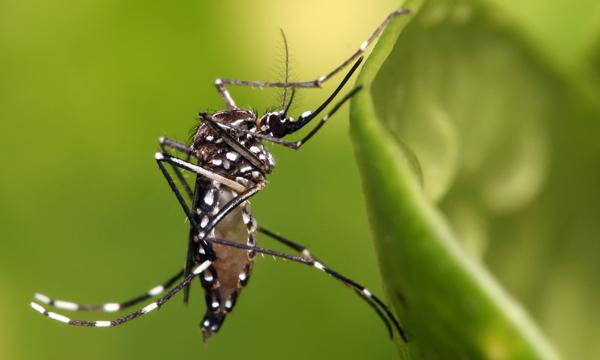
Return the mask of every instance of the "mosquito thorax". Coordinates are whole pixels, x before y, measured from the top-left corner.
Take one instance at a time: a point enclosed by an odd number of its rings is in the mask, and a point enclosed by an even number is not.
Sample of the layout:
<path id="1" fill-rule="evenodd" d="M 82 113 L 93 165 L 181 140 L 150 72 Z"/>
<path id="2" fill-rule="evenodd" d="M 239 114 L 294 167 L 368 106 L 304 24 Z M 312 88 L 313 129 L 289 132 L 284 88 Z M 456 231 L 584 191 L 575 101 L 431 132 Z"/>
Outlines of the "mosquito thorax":
<path id="1" fill-rule="evenodd" d="M 255 126 L 256 121 L 256 117 L 255 113 L 249 110 L 243 109 L 232 109 L 230 110 L 225 110 L 217 112 L 211 115 L 214 119 L 221 123 L 231 126 L 233 128 L 238 128 L 242 129 L 249 130 Z"/>
<path id="2" fill-rule="evenodd" d="M 253 111 L 242 109 L 234 109 L 230 110 L 222 110 L 210 115 L 214 119 L 219 122 L 226 125 L 232 129 L 236 129 L 256 131 L 256 116 Z M 210 143 L 217 144 L 222 142 L 214 132 L 210 131 L 203 123 L 202 118 L 208 114 L 202 113 L 199 114 L 200 120 L 192 140 L 192 147 L 197 150 L 203 143 Z"/>
<path id="3" fill-rule="evenodd" d="M 257 117 L 253 111 L 244 109 L 230 109 L 216 112 L 212 114 L 200 113 L 200 120 L 199 125 L 194 135 L 191 146 L 197 157 L 207 169 L 223 175 L 245 186 L 252 185 L 264 180 L 264 175 L 270 173 L 275 165 L 275 161 L 272 155 L 259 138 L 253 135 L 260 132 L 257 127 Z M 214 129 L 210 129 L 204 122 L 207 117 L 218 123 L 224 125 L 223 129 L 231 136 L 237 144 L 237 148 L 223 139 Z M 251 161 L 243 153 L 239 147 L 245 148 L 248 154 L 264 165 L 260 166 Z"/>

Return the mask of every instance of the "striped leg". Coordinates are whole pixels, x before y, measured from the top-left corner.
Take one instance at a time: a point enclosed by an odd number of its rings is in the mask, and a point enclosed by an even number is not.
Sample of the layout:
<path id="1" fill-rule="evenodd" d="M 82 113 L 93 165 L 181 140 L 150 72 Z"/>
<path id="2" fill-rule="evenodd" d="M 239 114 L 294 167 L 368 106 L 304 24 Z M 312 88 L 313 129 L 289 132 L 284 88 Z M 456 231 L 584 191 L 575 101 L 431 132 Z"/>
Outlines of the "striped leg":
<path id="1" fill-rule="evenodd" d="M 227 186 L 237 192 L 242 192 L 247 189 L 242 185 L 232 180 L 204 168 L 168 154 L 169 153 L 159 152 L 154 155 L 156 160 L 162 172 L 167 171 L 162 162 L 165 162 L 182 169 L 184 169 L 218 182 Z"/>
<path id="2" fill-rule="evenodd" d="M 411 11 L 404 9 L 397 9 L 388 15 L 365 41 L 362 42 L 356 51 L 333 70 L 315 80 L 296 82 L 276 82 L 252 81 L 229 79 L 215 79 L 215 86 L 230 110 L 236 108 L 235 102 L 227 90 L 225 86 L 230 85 L 266 88 L 267 87 L 290 88 L 316 88 L 321 87 L 324 82 L 328 80 L 359 57 L 379 35 L 392 19 L 400 15 L 407 14 Z"/>
<path id="3" fill-rule="evenodd" d="M 160 169 L 179 202 L 192 227 L 198 230 L 198 237 L 199 241 L 204 241 L 204 239 L 216 225 L 234 209 L 248 200 L 263 189 L 267 185 L 264 181 L 258 183 L 252 187 L 247 188 L 234 181 L 212 172 L 201 167 L 184 161 L 178 158 L 170 156 L 164 153 L 156 153 L 155 158 Z M 220 208 L 219 212 L 212 217 L 207 219 L 206 224 L 198 224 L 194 217 L 190 216 L 191 211 L 179 189 L 164 165 L 163 161 L 176 166 L 193 172 L 208 179 L 228 187 L 239 194 L 226 204 Z M 211 193 L 210 198 L 206 198 L 202 201 L 210 201 L 212 205 L 215 195 Z M 207 254 L 214 261 L 214 254 Z"/>
<path id="4" fill-rule="evenodd" d="M 122 302 L 112 302 L 101 304 L 88 305 L 75 303 L 68 301 L 53 299 L 39 293 L 34 293 L 34 298 L 38 301 L 42 303 L 59 309 L 73 311 L 87 311 L 110 312 L 116 312 L 130 307 L 159 295 L 169 288 L 184 275 L 182 270 L 165 282 L 160 285 L 154 287 L 146 293 Z"/>
<path id="5" fill-rule="evenodd" d="M 324 116 L 321 119 L 317 125 L 301 139 L 296 141 L 288 141 L 277 137 L 249 131 L 244 129 L 233 128 L 229 125 L 217 121 L 205 114 L 201 114 L 203 120 L 215 130 L 224 133 L 222 136 L 227 142 L 227 137 L 231 137 L 225 132 L 224 128 L 231 129 L 238 133 L 250 135 L 257 138 L 290 148 L 295 150 L 299 149 L 322 128 L 325 124 L 344 104 L 361 90 L 363 86 L 357 86 L 336 103 L 330 111 Z M 295 123 L 294 132 L 299 130 L 322 112 L 333 100 L 350 78 L 362 61 L 362 56 L 354 65 L 333 93 L 313 112 L 309 112 L 306 116 L 302 115 Z M 254 164 L 252 158 L 244 154 L 249 152 L 239 144 L 230 144 L 233 140 L 229 140 L 228 144 L 233 147 L 249 161 Z"/>
<path id="6" fill-rule="evenodd" d="M 170 156 L 168 153 L 160 152 L 155 154 L 155 158 L 160 169 L 168 184 L 175 195 L 190 223 L 196 229 L 200 229 L 191 212 L 190 208 L 180 190 L 164 164 L 165 162 L 175 167 L 193 172 L 199 176 L 224 184 L 237 191 L 243 192 L 246 188 L 234 181 L 196 165 L 185 161 L 176 157 Z M 210 246 L 202 238 L 205 236 L 199 236 L 199 240 L 203 249 L 210 259 L 215 261 L 216 257 Z M 190 254 L 188 250 L 188 259 L 190 258 Z M 214 223 L 211 228 L 217 225 Z M 187 299 L 187 289 L 185 299 Z"/>
<path id="7" fill-rule="evenodd" d="M 35 302 L 31 302 L 31 307 L 43 315 L 60 322 L 75 326 L 100 327 L 114 327 L 138 318 L 160 307 L 168 301 L 176 294 L 179 292 L 197 276 L 206 270 L 212 263 L 211 261 L 207 260 L 195 268 L 183 281 L 158 300 L 144 307 L 129 314 L 113 320 L 100 320 L 92 321 L 71 319 L 63 315 L 53 312 L 48 311 L 42 306 Z"/>
<path id="8" fill-rule="evenodd" d="M 387 305 L 367 289 L 340 274 L 330 274 L 355 291 L 358 295 L 370 305 L 386 325 L 391 336 L 393 336 L 392 328 L 390 322 L 390 318 L 394 326 L 403 339 L 406 341 L 406 337 L 404 332 L 395 316 L 392 313 Z M 308 248 L 298 243 L 292 241 L 282 236 L 263 227 L 259 227 L 258 231 L 283 244 L 291 248 L 300 253 L 305 257 L 319 264 L 325 265 L 312 255 Z"/>
<path id="9" fill-rule="evenodd" d="M 190 157 L 193 153 L 190 147 L 184 144 L 179 143 L 175 141 L 164 137 L 160 137 L 159 142 L 162 152 L 170 156 L 172 156 L 168 149 L 174 149 L 174 150 L 182 152 Z M 171 167 L 176 176 L 183 187 L 185 192 L 190 199 L 193 197 L 193 193 L 189 185 L 179 167 L 172 164 L 171 163 Z"/>
<path id="10" fill-rule="evenodd" d="M 187 275 L 189 268 L 189 264 L 193 256 L 195 247 L 193 243 L 200 243 L 200 254 L 206 255 L 208 259 L 212 261 L 216 260 L 216 256 L 210 245 L 206 242 L 205 237 L 211 233 L 215 226 L 234 209 L 243 204 L 249 199 L 265 187 L 265 182 L 259 182 L 253 187 L 247 189 L 243 186 L 236 182 L 209 171 L 201 167 L 184 161 L 176 157 L 172 157 L 165 153 L 157 153 L 155 156 L 160 169 L 176 197 L 196 234 L 195 236 L 191 234 L 188 243 L 187 265 L 184 274 Z M 166 168 L 163 161 L 183 169 L 196 173 L 198 177 L 204 178 L 213 182 L 224 185 L 239 194 L 224 205 L 214 214 L 205 214 L 198 222 L 187 203 L 182 193 Z M 214 190 L 206 193 L 200 201 L 207 205 L 213 205 L 218 195 Z M 187 302 L 189 291 L 186 287 L 184 298 L 184 302 Z M 200 204 L 193 204 L 192 204 L 196 210 Z M 194 195 L 193 202 L 199 201 Z"/>
<path id="11" fill-rule="evenodd" d="M 290 148 L 294 150 L 298 150 L 311 138 L 322 128 L 325 124 L 339 109 L 344 104 L 361 90 L 363 86 L 358 86 L 353 89 L 334 105 L 334 106 L 326 115 L 322 117 L 318 124 L 301 139 L 297 141 L 288 141 L 280 139 L 266 135 L 258 134 L 256 136 L 270 142 L 284 146 Z M 307 122 L 311 120 L 305 120 Z"/>
<path id="12" fill-rule="evenodd" d="M 248 189 L 240 193 L 221 207 L 217 213 L 212 217 L 209 220 L 203 227 L 201 223 L 199 228 L 195 223 L 191 223 L 198 231 L 199 229 L 198 236 L 200 239 L 204 239 L 216 225 L 232 211 L 239 206 L 243 204 L 259 192 L 266 186 L 266 182 L 258 182 L 255 186 Z"/>
<path id="13" fill-rule="evenodd" d="M 281 258 L 313 267 L 333 277 L 347 286 L 352 288 L 363 297 L 371 299 L 382 308 L 394 324 L 394 326 L 403 340 L 407 342 L 408 340 L 405 332 L 395 317 L 384 302 L 374 295 L 366 288 L 358 283 L 332 269 L 326 266 L 321 262 L 311 257 L 297 256 L 283 253 L 263 248 L 250 246 L 249 245 L 216 238 L 206 238 L 208 242 L 242 249 L 251 250 L 256 252 Z M 306 249 L 302 246 L 285 239 L 284 244 L 292 244 L 296 248 L 305 250 Z"/>

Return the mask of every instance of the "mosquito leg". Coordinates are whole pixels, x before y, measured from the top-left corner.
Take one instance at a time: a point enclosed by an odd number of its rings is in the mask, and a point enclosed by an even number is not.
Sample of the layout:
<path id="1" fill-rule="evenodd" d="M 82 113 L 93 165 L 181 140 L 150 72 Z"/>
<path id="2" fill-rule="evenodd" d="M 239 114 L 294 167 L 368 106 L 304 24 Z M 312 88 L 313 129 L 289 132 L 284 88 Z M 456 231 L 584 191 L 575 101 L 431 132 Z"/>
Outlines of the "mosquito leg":
<path id="1" fill-rule="evenodd" d="M 189 187 L 188 183 L 184 179 L 180 169 L 184 169 L 194 171 L 191 167 L 196 166 L 180 159 L 172 157 L 167 153 L 156 153 L 157 163 L 162 173 L 176 197 L 193 229 L 197 229 L 198 225 L 195 215 L 191 211 L 180 190 L 163 163 L 163 160 L 168 159 L 167 161 L 178 176 L 180 183 L 185 184 L 185 191 L 192 200 L 191 207 L 196 209 L 198 199 Z M 194 238 L 191 230 L 188 240 L 188 244 L 184 272 L 184 276 L 188 275 L 194 265 L 194 258 L 195 254 L 200 248 L 207 258 L 214 261 L 216 257 L 212 246 L 202 239 Z M 183 301 L 187 305 L 189 297 L 189 284 L 184 289 Z M 194 172 L 197 174 L 196 183 L 196 190 L 199 191 L 199 179 L 205 176 L 203 173 Z M 211 191 L 211 196 L 215 195 Z M 202 169 L 206 172 L 208 170 Z"/>
<path id="2" fill-rule="evenodd" d="M 387 15 L 386 17 L 366 40 L 362 42 L 357 50 L 348 58 L 339 65 L 335 69 L 316 80 L 316 82 L 319 86 L 326 81 L 336 74 L 351 63 L 362 54 L 369 46 L 374 41 L 390 22 L 397 16 L 402 15 L 409 14 L 411 10 L 405 9 L 396 9 L 396 10 Z"/>
<path id="3" fill-rule="evenodd" d="M 167 181 L 171 189 L 175 195 L 192 227 L 196 230 L 200 228 L 194 217 L 181 192 L 177 186 L 171 175 L 167 170 L 163 162 L 167 162 L 176 166 L 193 172 L 201 176 L 214 180 L 214 177 L 218 178 L 222 178 L 232 183 L 232 181 L 193 164 L 184 161 L 178 158 L 169 156 L 168 154 L 160 153 L 156 153 L 155 157 L 158 165 L 163 175 Z M 212 248 L 207 242 L 202 239 L 199 239 L 200 245 L 209 259 L 214 261 L 216 257 Z M 190 252 L 189 254 L 190 249 L 188 248 L 187 260 L 189 264 Z M 186 267 L 186 275 L 189 268 Z M 234 182 L 234 183 L 241 187 L 242 186 Z M 184 299 L 187 299 L 187 294 Z"/>
<path id="4" fill-rule="evenodd" d="M 238 183 L 196 165 L 184 161 L 178 158 L 169 156 L 168 154 L 160 153 L 156 153 L 155 158 L 160 169 L 183 209 L 191 224 L 194 228 L 199 230 L 200 238 L 204 238 L 206 234 L 212 230 L 218 223 L 234 209 L 264 188 L 266 184 L 262 181 L 253 187 L 247 189 Z M 222 207 L 217 214 L 212 217 L 204 227 L 198 225 L 194 218 L 191 215 L 190 209 L 174 181 L 162 162 L 166 162 L 190 171 L 227 186 L 239 194 Z M 214 198 L 209 201 L 214 201 Z"/>
<path id="5" fill-rule="evenodd" d="M 388 319 L 391 319 L 395 327 L 401 335 L 403 334 L 402 330 L 397 320 L 385 303 L 384 303 L 369 291 L 361 286 L 354 286 L 354 282 L 350 280 L 349 282 L 344 282 L 344 284 L 351 288 L 364 300 L 369 304 L 383 321 L 392 337 L 392 328 Z M 325 265 L 312 255 L 308 248 L 298 243 L 292 241 L 278 234 L 263 227 L 259 227 L 258 231 L 279 242 L 295 250 L 300 253 L 305 257 L 316 262 L 319 262 L 325 266 Z M 367 296 L 367 291 L 372 296 Z"/>
<path id="6" fill-rule="evenodd" d="M 54 320 L 75 326 L 100 327 L 114 327 L 138 318 L 160 307 L 172 298 L 176 294 L 179 292 L 197 276 L 206 270 L 212 263 L 209 259 L 199 265 L 176 286 L 155 302 L 152 303 L 142 308 L 122 317 L 112 320 L 99 320 L 95 321 L 77 320 L 71 319 L 63 315 L 56 313 L 47 311 L 44 307 L 35 302 L 31 302 L 31 307 L 40 313 Z"/>
<path id="7" fill-rule="evenodd" d="M 300 253 L 305 257 L 309 259 L 316 260 L 311 254 L 308 248 L 298 243 L 292 241 L 280 235 L 261 226 L 259 226 L 257 230 L 260 232 L 292 249 Z"/>
<path id="8" fill-rule="evenodd" d="M 287 141 L 279 138 L 258 133 L 253 133 L 243 129 L 233 129 L 226 124 L 218 123 L 220 126 L 212 125 L 215 127 L 223 127 L 232 129 L 240 133 L 249 134 L 255 137 L 277 144 L 297 150 L 315 134 L 341 106 L 360 90 L 362 86 L 358 86 L 351 91 L 335 104 L 332 110 L 322 118 L 315 128 L 308 133 L 305 137 L 298 141 Z M 321 113 L 333 100 L 341 90 L 356 70 L 362 61 L 362 57 L 360 57 L 334 91 L 313 113 L 309 111 L 302 114 L 297 121 L 287 123 L 288 128 L 287 133 L 289 134 L 298 131 Z"/>
<path id="9" fill-rule="evenodd" d="M 239 206 L 245 202 L 257 193 L 261 191 L 265 187 L 266 183 L 265 182 L 261 182 L 256 185 L 246 190 L 235 197 L 228 202 L 219 209 L 218 213 L 209 219 L 205 226 L 201 226 L 193 225 L 198 231 L 198 237 L 203 240 L 217 224 L 232 211 Z"/>
<path id="10" fill-rule="evenodd" d="M 220 79 L 216 79 L 214 84 L 217 90 L 227 106 L 229 110 L 232 110 L 237 108 L 235 103 L 233 99 L 228 91 L 225 86 L 225 82 L 224 81 Z"/>
<path id="11" fill-rule="evenodd" d="M 187 154 L 188 156 L 193 154 L 192 150 L 189 146 L 185 145 L 164 137 L 159 137 L 159 144 L 163 152 L 171 156 L 169 149 L 174 149 L 183 153 Z M 179 168 L 172 164 L 171 163 L 171 167 L 181 185 L 183 186 L 185 191 L 189 198 L 189 199 L 193 199 L 193 193 L 188 183 Z"/>
<path id="12" fill-rule="evenodd" d="M 400 325 L 398 321 L 385 304 L 379 298 L 372 294 L 369 290 L 358 283 L 328 267 L 313 258 L 291 255 L 263 248 L 250 246 L 249 245 L 217 238 L 206 238 L 208 242 L 236 248 L 249 250 L 264 254 L 282 258 L 313 267 L 333 277 L 345 285 L 350 287 L 361 293 L 365 297 L 371 299 L 382 307 L 388 316 L 392 321 L 402 339 L 406 342 L 407 338 L 406 333 Z"/>
<path id="13" fill-rule="evenodd" d="M 190 256 L 193 256 L 193 242 L 200 242 L 203 246 L 198 250 L 203 250 L 209 259 L 217 259 L 212 246 L 207 242 L 206 238 L 220 221 L 236 208 L 244 203 L 250 198 L 264 188 L 266 183 L 262 182 L 238 195 L 220 208 L 217 213 L 211 216 L 206 213 L 199 225 L 193 218 L 186 208 L 185 204 L 183 204 L 186 214 L 190 214 L 188 217 L 192 226 L 190 237 L 190 241 L 188 244 L 188 265 Z M 207 196 L 204 196 L 202 200 L 207 206 L 212 206 L 219 196 L 213 192 L 207 192 Z M 187 302 L 189 291 L 186 287 L 184 295 L 184 302 Z M 248 225 L 249 218 L 243 216 L 244 222 Z"/>
<path id="14" fill-rule="evenodd" d="M 378 36 L 388 24 L 392 20 L 397 16 L 410 13 L 408 9 L 397 9 L 386 16 L 386 17 L 367 39 L 361 43 L 358 49 L 349 57 L 334 69 L 328 73 L 314 80 L 297 82 L 278 82 L 252 81 L 229 79 L 216 79 L 215 85 L 223 98 L 228 105 L 236 106 L 225 88 L 226 85 L 232 85 L 254 87 L 271 87 L 310 88 L 321 87 L 323 83 L 332 77 L 359 57 Z"/>
<path id="15" fill-rule="evenodd" d="M 295 121 L 288 124 L 287 133 L 288 134 L 292 133 L 299 130 L 320 114 L 333 100 L 345 85 L 361 63 L 363 59 L 362 55 L 356 61 L 352 67 L 345 76 L 340 83 L 329 97 L 313 112 L 308 111 L 300 115 L 300 117 Z"/>
<path id="16" fill-rule="evenodd" d="M 342 106 L 351 98 L 360 91 L 363 87 L 358 86 L 345 95 L 320 121 L 311 131 L 300 140 L 296 142 L 291 142 L 288 146 L 295 150 L 297 150 L 303 145 L 322 128 L 325 124 L 339 109 Z"/>
<path id="17" fill-rule="evenodd" d="M 211 172 L 205 169 L 177 158 L 169 156 L 163 153 L 156 153 L 157 164 L 178 200 L 192 227 L 198 231 L 198 240 L 209 259 L 214 261 L 216 257 L 212 248 L 204 239 L 219 222 L 233 210 L 253 196 L 265 187 L 265 183 L 261 182 L 251 188 L 247 189 L 238 183 Z M 169 173 L 163 163 L 165 161 L 187 170 L 193 171 L 199 175 L 228 186 L 239 194 L 222 207 L 219 210 L 214 216 L 210 217 L 206 223 L 200 224 L 192 217 L 190 209 L 177 186 Z M 210 196 L 201 200 L 210 205 L 215 201 L 215 196 L 213 192 L 210 192 Z M 229 183 L 233 183 L 236 187 L 229 186 Z M 242 191 L 238 191 L 241 187 Z"/>
<path id="18" fill-rule="evenodd" d="M 111 312 L 119 311 L 130 307 L 161 294 L 170 287 L 183 276 L 183 270 L 182 270 L 165 282 L 152 288 L 146 293 L 122 302 L 112 302 L 101 304 L 88 305 L 73 303 L 73 302 L 49 298 L 45 295 L 38 293 L 34 294 L 34 298 L 38 301 L 42 303 L 59 309 L 73 311 L 88 311 Z"/>
<path id="19" fill-rule="evenodd" d="M 160 168 L 166 170 L 162 164 L 164 162 L 166 162 L 182 169 L 184 169 L 205 177 L 208 179 L 216 181 L 228 187 L 237 192 L 242 192 L 246 190 L 244 186 L 230 179 L 199 166 L 169 155 L 169 154 L 159 152 L 155 154 L 156 160 Z"/>
<path id="20" fill-rule="evenodd" d="M 181 152 L 189 155 L 193 154 L 193 150 L 189 146 L 175 141 L 165 137 L 160 137 L 159 139 L 159 143 L 163 151 L 168 148 L 170 148 Z"/>
<path id="21" fill-rule="evenodd" d="M 290 148 L 296 150 L 300 149 L 304 144 L 322 128 L 325 124 L 348 100 L 359 92 L 362 88 L 360 85 L 352 90 L 347 94 L 337 103 L 334 106 L 308 134 L 304 136 L 301 140 L 297 141 L 288 141 L 278 138 L 266 135 L 247 132 L 251 134 L 257 138 Z M 245 133 L 247 130 L 237 130 Z"/>

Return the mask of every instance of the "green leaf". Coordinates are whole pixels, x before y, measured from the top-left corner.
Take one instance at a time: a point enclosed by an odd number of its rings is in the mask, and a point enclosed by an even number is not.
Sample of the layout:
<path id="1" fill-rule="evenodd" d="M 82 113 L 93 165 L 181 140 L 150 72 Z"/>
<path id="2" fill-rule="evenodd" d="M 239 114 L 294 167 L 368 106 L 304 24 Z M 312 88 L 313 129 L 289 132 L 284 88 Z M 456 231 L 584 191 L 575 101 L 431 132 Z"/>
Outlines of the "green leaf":
<path id="1" fill-rule="evenodd" d="M 383 277 L 391 301 L 411 339 L 407 345 L 399 344 L 403 358 L 515 358 L 550 359 L 558 357 L 525 312 L 501 287 L 478 259 L 486 250 L 487 219 L 523 209 L 540 192 L 547 172 L 547 139 L 542 122 L 555 98 L 555 84 L 498 14 L 482 7 L 476 1 L 437 1 L 420 8 L 422 1 L 406 1 L 405 7 L 413 10 L 413 15 L 396 19 L 385 31 L 366 63 L 357 82 L 366 88 L 351 101 L 351 131 Z"/>

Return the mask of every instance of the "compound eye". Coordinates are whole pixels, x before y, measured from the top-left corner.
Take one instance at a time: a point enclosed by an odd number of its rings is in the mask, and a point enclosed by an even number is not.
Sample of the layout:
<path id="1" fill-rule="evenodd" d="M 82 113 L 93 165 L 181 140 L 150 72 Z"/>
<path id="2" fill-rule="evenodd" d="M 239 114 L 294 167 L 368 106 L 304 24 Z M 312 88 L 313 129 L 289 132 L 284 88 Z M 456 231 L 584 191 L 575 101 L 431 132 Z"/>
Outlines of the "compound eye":
<path id="1" fill-rule="evenodd" d="M 281 115 L 278 113 L 272 113 L 268 115 L 268 121 L 269 125 L 273 125 L 276 123 L 280 123 L 281 121 Z"/>
<path id="2" fill-rule="evenodd" d="M 279 114 L 275 115 L 273 115 L 270 119 L 270 130 L 274 137 L 280 138 L 286 135 L 287 135 L 287 129 L 285 125 L 285 118 L 284 118 Z"/>
<path id="3" fill-rule="evenodd" d="M 283 118 L 281 113 L 269 113 L 264 117 L 264 121 L 262 122 L 263 126 L 261 129 L 266 133 L 278 138 L 285 136 L 287 133 L 284 123 L 286 118 Z"/>

